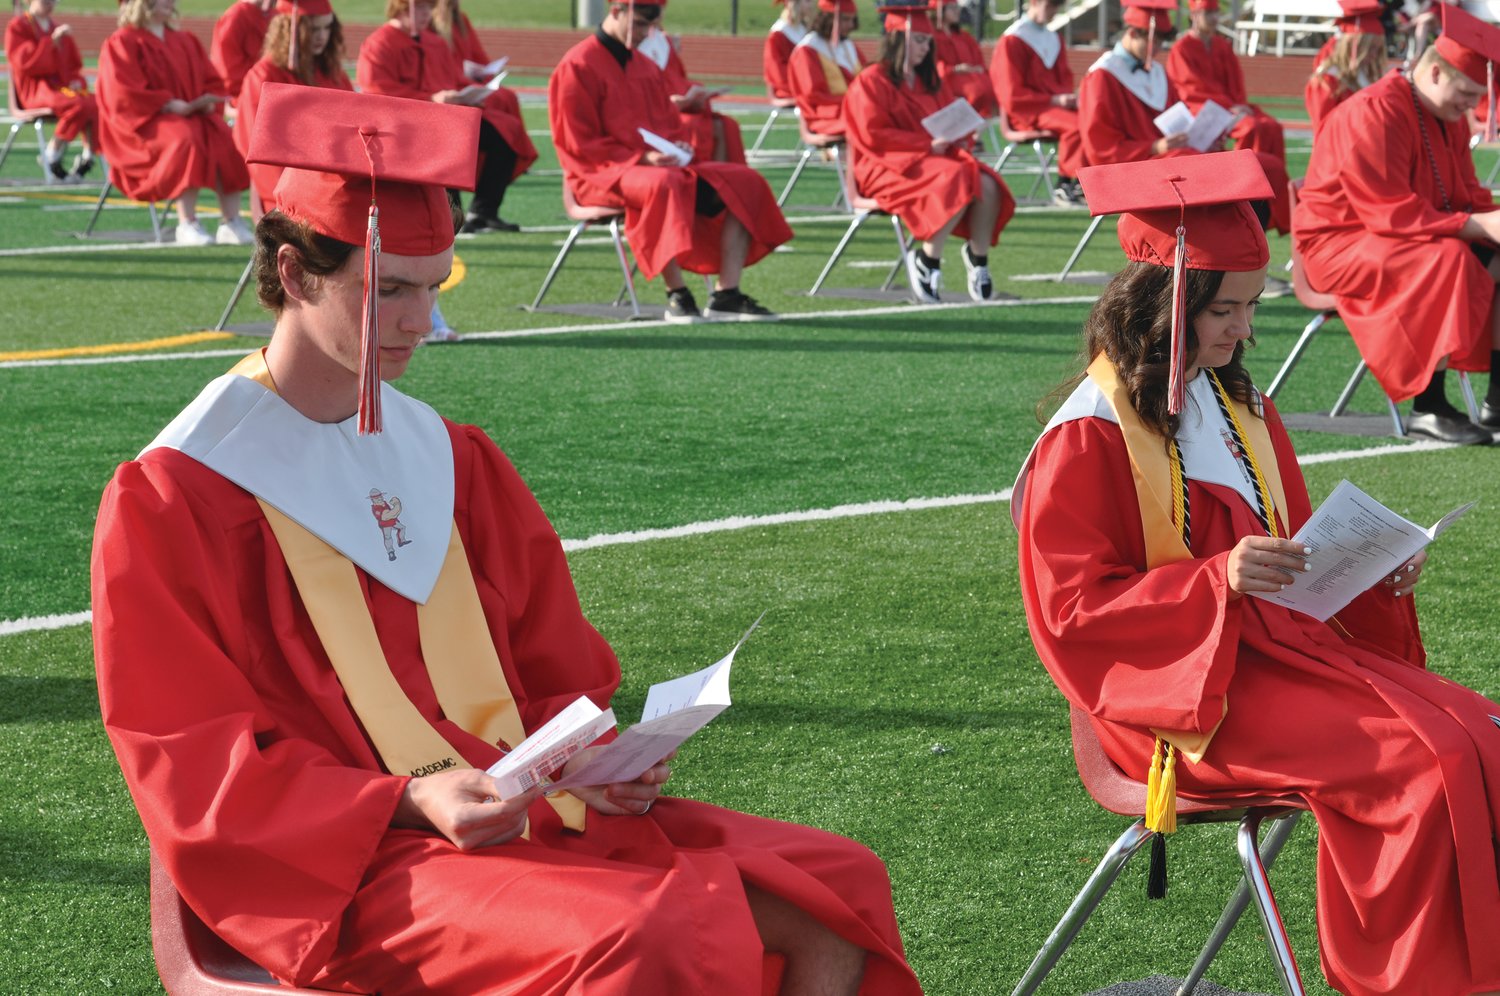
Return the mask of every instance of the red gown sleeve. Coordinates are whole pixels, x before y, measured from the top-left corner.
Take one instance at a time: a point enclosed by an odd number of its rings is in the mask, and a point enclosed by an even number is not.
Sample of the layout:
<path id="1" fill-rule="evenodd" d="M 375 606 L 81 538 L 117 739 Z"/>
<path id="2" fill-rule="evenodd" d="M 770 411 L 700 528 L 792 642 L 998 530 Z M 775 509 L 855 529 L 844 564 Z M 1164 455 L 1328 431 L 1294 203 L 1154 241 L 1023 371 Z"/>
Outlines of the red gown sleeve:
<path id="1" fill-rule="evenodd" d="M 361 45 L 357 61 L 356 83 L 361 90 L 382 95 L 424 100 L 429 100 L 434 90 L 426 89 L 415 64 L 422 56 L 420 47 L 401 32 L 382 28 L 372 33 Z"/>
<path id="2" fill-rule="evenodd" d="M 215 509 L 180 484 L 166 459 L 124 464 L 103 496 L 92 557 L 94 636 L 102 716 L 148 835 L 190 905 L 233 944 L 246 917 L 255 923 L 254 947 L 277 977 L 303 981 L 325 962 L 336 941 L 340 919 L 389 823 L 407 779 L 350 766 L 310 740 L 286 735 L 277 720 L 278 704 L 261 699 L 244 669 L 275 666 L 255 653 L 259 644 L 245 623 L 233 565 L 246 537 L 219 524 Z M 234 887 L 216 886 L 223 867 L 235 867 Z"/>
<path id="3" fill-rule="evenodd" d="M 783 98 L 791 92 L 788 76 L 788 64 L 793 47 L 791 42 L 784 33 L 778 31 L 768 34 L 763 50 L 763 76 L 772 95 Z"/>
<path id="4" fill-rule="evenodd" d="M 121 134 L 140 130 L 160 113 L 167 102 L 180 96 L 167 89 L 154 88 L 146 70 L 146 56 L 137 40 L 131 36 L 135 32 L 119 31 L 107 38 L 102 47 L 99 62 L 101 112 L 112 120 L 112 130 Z"/>
<path id="5" fill-rule="evenodd" d="M 18 15 L 7 24 L 5 44 L 6 59 L 12 73 L 30 78 L 47 77 L 60 74 L 61 70 L 57 47 L 48 36 L 39 35 L 26 15 Z"/>
<path id="6" fill-rule="evenodd" d="M 1145 547 L 1128 456 L 1117 425 L 1088 417 L 1058 426 L 1039 440 L 1023 499 L 1019 544 L 1021 586 L 1034 645 L 1049 673 L 1070 702 L 1104 720 L 1143 727 L 1201 731 L 1210 730 L 1223 715 L 1224 695 L 1236 665 L 1242 603 L 1228 599 L 1227 551 L 1145 570 Z"/>
<path id="7" fill-rule="evenodd" d="M 1165 61 L 1165 67 L 1170 81 L 1181 97 L 1195 113 L 1206 101 L 1211 99 L 1226 109 L 1238 102 L 1221 87 L 1213 52 L 1196 38 L 1185 36 L 1172 46 Z"/>
<path id="8" fill-rule="evenodd" d="M 1126 122 L 1140 122 L 1146 115 L 1127 104 L 1135 99 L 1105 70 L 1099 69 L 1086 74 L 1079 88 L 1079 111 L 1080 131 L 1088 163 L 1105 164 L 1142 161 L 1153 158 L 1153 147 L 1159 135 L 1147 121 L 1148 130 L 1142 135 L 1126 128 Z M 1169 84 L 1166 108 L 1177 102 L 1174 90 Z"/>

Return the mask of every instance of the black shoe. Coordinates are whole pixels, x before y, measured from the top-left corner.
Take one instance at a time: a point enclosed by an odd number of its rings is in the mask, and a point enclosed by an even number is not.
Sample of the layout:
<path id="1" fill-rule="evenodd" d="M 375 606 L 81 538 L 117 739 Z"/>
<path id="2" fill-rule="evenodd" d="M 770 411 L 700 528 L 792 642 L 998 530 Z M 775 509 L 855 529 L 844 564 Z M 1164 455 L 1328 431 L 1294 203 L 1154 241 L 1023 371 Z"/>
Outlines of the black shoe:
<path id="1" fill-rule="evenodd" d="M 1500 408 L 1494 407 L 1486 400 L 1481 406 L 1478 425 L 1483 428 L 1494 431 L 1500 431 Z"/>
<path id="2" fill-rule="evenodd" d="M 697 322 L 701 317 L 694 296 L 687 287 L 667 291 L 667 304 L 664 315 L 665 320 L 669 322 L 685 324 Z"/>
<path id="3" fill-rule="evenodd" d="M 723 321 L 748 321 L 777 318 L 775 313 L 761 305 L 752 298 L 736 289 L 721 291 L 714 291 L 704 315 L 709 319 Z"/>
<path id="4" fill-rule="evenodd" d="M 488 216 L 476 214 L 469 214 L 465 219 L 460 229 L 460 233 L 473 234 L 491 231 L 508 232 L 520 232 L 520 226 L 502 219 L 497 216 Z"/>
<path id="5" fill-rule="evenodd" d="M 57 180 L 66 180 L 68 176 L 68 170 L 62 165 L 60 152 L 58 160 L 48 160 L 45 153 L 37 158 L 41 165 Z"/>
<path id="6" fill-rule="evenodd" d="M 69 175 L 69 179 L 80 183 L 94 167 L 94 158 L 80 155 L 75 160 Z"/>
<path id="7" fill-rule="evenodd" d="M 906 254 L 906 265 L 910 284 L 915 300 L 919 303 L 936 303 L 940 301 L 941 283 L 941 270 L 924 262 L 918 250 L 914 248 Z"/>
<path id="8" fill-rule="evenodd" d="M 1491 432 L 1469 421 L 1460 415 L 1432 412 L 1412 412 L 1407 421 L 1407 434 L 1424 436 L 1441 441 L 1463 445 L 1489 445 L 1494 440 Z"/>

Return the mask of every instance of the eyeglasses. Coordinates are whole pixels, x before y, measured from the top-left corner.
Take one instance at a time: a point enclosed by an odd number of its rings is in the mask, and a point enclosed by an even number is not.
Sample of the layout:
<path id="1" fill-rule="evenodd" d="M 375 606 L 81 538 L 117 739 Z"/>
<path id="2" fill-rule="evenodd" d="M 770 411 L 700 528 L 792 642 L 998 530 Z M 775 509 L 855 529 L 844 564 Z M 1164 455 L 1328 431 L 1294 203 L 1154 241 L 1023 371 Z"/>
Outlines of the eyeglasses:
<path id="1" fill-rule="evenodd" d="M 647 23 L 653 23 L 661 19 L 662 12 L 661 7 L 653 4 L 641 4 L 633 6 L 633 10 L 635 19 Z"/>

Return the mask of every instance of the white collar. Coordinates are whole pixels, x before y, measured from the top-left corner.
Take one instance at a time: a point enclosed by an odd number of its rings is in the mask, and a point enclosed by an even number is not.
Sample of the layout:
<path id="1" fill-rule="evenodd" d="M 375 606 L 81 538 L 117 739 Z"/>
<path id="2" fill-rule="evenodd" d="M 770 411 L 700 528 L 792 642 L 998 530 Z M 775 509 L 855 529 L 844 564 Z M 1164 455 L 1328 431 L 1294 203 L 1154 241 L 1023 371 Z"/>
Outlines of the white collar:
<path id="1" fill-rule="evenodd" d="M 454 457 L 446 425 L 432 408 L 383 384 L 381 401 L 384 432 L 378 435 L 358 437 L 355 417 L 331 425 L 310 420 L 256 381 L 228 373 L 210 383 L 142 452 L 158 448 L 177 449 L 278 509 L 392 590 L 418 603 L 425 603 L 435 584 L 451 537 L 454 503 Z M 379 490 L 387 507 L 399 505 L 400 531 L 391 527 L 391 551 L 386 548 L 386 532 L 372 510 L 371 490 Z"/>
<path id="2" fill-rule="evenodd" d="M 660 28 L 653 26 L 649 31 L 647 36 L 636 49 L 637 52 L 647 57 L 661 69 L 665 69 L 671 53 L 671 43 L 664 32 Z"/>
<path id="3" fill-rule="evenodd" d="M 792 23 L 779 18 L 771 27 L 769 34 L 775 34 L 779 33 L 787 37 L 794 45 L 801 41 L 810 31 L 806 26 Z"/>
<path id="4" fill-rule="evenodd" d="M 1047 69 L 1052 69 L 1061 52 L 1061 41 L 1057 33 L 1049 28 L 1023 16 L 1010 26 L 1004 33 L 1018 38 L 1034 51 Z"/>
<path id="5" fill-rule="evenodd" d="M 1148 107 L 1158 112 L 1165 109 L 1168 95 L 1168 79 L 1160 58 L 1153 59 L 1150 70 L 1138 71 L 1134 68 L 1140 63 L 1118 46 L 1101 56 L 1090 68 L 1090 72 L 1101 70 L 1108 72 Z"/>
<path id="6" fill-rule="evenodd" d="M 852 40 L 846 37 L 840 39 L 836 56 L 827 41 L 815 32 L 810 31 L 797 43 L 798 47 L 805 46 L 811 48 L 823 57 L 836 63 L 851 74 L 857 74 L 860 70 L 857 50 Z"/>

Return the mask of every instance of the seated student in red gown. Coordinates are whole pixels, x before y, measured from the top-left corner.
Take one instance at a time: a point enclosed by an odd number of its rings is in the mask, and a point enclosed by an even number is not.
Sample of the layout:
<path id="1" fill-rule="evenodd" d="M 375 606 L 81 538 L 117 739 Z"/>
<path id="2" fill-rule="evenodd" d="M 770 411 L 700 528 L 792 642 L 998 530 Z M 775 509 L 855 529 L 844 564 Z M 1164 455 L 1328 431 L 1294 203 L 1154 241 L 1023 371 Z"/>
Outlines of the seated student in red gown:
<path id="1" fill-rule="evenodd" d="M 977 160 L 965 143 L 934 139 L 921 122 L 957 99 L 936 70 L 934 28 L 926 13 L 927 0 L 907 3 L 887 2 L 878 9 L 886 17 L 878 60 L 863 70 L 850 85 L 844 108 L 855 189 L 904 222 L 920 242 L 907 257 L 908 276 L 916 299 L 927 304 L 939 301 L 942 282 L 941 261 L 947 238 L 953 233 L 965 240 L 961 251 L 969 297 L 980 302 L 994 297 L 988 255 L 1015 210 L 1015 202 L 999 174 Z"/>
<path id="2" fill-rule="evenodd" d="M 938 71 L 944 82 L 956 97 L 963 97 L 984 118 L 994 117 L 999 110 L 996 95 L 987 73 L 984 56 L 977 40 L 963 28 L 961 23 L 963 12 L 958 0 L 932 0 L 935 21 L 934 52 Z"/>
<path id="3" fill-rule="evenodd" d="M 1486 445 L 1500 425 L 1500 376 L 1492 376 L 1478 427 L 1445 396 L 1445 370 L 1500 371 L 1500 315 L 1495 286 L 1500 277 L 1500 216 L 1492 197 L 1476 178 L 1465 115 L 1484 97 L 1493 59 L 1500 59 L 1500 30 L 1446 4 L 1444 32 L 1407 75 L 1392 73 L 1360 91 L 1325 119 L 1315 141 L 1297 211 L 1296 242 L 1312 287 L 1337 297 L 1339 313 L 1380 385 L 1394 401 L 1414 399 L 1407 431 L 1452 442 Z"/>
<path id="4" fill-rule="evenodd" d="M 263 56 L 247 73 L 239 96 L 234 131 L 235 142 L 242 155 L 248 155 L 250 143 L 259 109 L 261 89 L 267 82 L 351 90 L 353 86 L 343 67 L 343 42 L 342 27 L 328 0 L 279 0 L 266 36 Z M 248 164 L 249 174 L 263 211 L 275 207 L 274 190 L 282 171 L 278 166 L 261 163 Z"/>
<path id="5" fill-rule="evenodd" d="M 651 59 L 665 75 L 669 97 L 690 137 L 689 141 L 697 159 L 745 164 L 746 158 L 740 125 L 732 118 L 713 109 L 714 94 L 707 87 L 690 79 L 680 54 L 680 38 L 668 35 L 660 23 L 656 24 L 636 53 Z M 663 21 L 668 3 L 663 0 L 659 5 L 663 11 Z"/>
<path id="6" fill-rule="evenodd" d="M 1311 502 L 1286 430 L 1272 403 L 1256 391 L 1243 364 L 1270 253 L 1246 201 L 1270 192 L 1242 185 L 1242 172 L 1258 165 L 1248 151 L 1215 157 L 1086 169 L 1082 181 L 1094 212 L 1126 211 L 1118 230 L 1129 263 L 1102 293 L 1083 329 L 1088 366 L 1024 463 L 1010 508 L 1018 529 L 1021 588 L 1032 638 L 1042 663 L 1071 705 L 1087 713 L 1105 751 L 1123 770 L 1146 776 L 1158 747 L 1175 771 L 1176 792 L 1196 798 L 1249 794 L 1300 795 L 1317 821 L 1317 922 L 1322 972 L 1333 989 L 1344 994 L 1469 994 L 1500 990 L 1500 892 L 1494 842 L 1500 830 L 1500 705 L 1427 669 L 1413 593 L 1429 558 L 1421 551 L 1326 622 L 1256 595 L 1303 586 L 1307 549 L 1290 539 L 1311 515 Z M 1179 224 L 1187 241 L 1185 352 L 1172 359 L 1173 263 Z M 1174 794 L 1156 800 L 1174 814 Z"/>
<path id="7" fill-rule="evenodd" d="M 830 833 L 664 796 L 665 760 L 630 782 L 510 795 L 484 770 L 580 695 L 606 708 L 621 676 L 614 653 L 583 616 L 558 536 L 513 466 L 480 428 L 455 424 L 386 383 L 405 371 L 451 264 L 456 215 L 443 188 L 471 185 L 478 110 L 272 83 L 267 85 L 251 156 L 288 167 L 258 231 L 257 289 L 276 322 L 270 343 L 218 378 L 135 459 L 120 466 L 102 501 L 93 558 L 96 656 L 103 719 L 153 848 L 185 899 L 213 931 L 286 984 L 345 992 L 455 996 L 494 992 L 759 996 L 764 993 L 918 996 L 921 988 L 904 959 L 885 866 L 862 845 Z M 372 191 L 379 211 L 379 257 L 365 258 Z M 561 769 L 574 772 L 599 749 L 590 747 Z M 399 528 L 381 527 L 400 498 Z"/>
<path id="8" fill-rule="evenodd" d="M 92 168 L 98 109 L 83 74 L 82 59 L 70 25 L 57 23 L 53 18 L 56 0 L 30 0 L 25 13 L 17 13 L 7 26 L 4 45 L 8 69 L 21 107 L 34 110 L 49 109 L 55 117 L 54 132 L 41 152 L 42 165 L 57 179 L 83 179 Z M 70 170 L 61 164 L 68 144 L 76 137 L 81 139 L 81 150 Z"/>
<path id="9" fill-rule="evenodd" d="M 1315 135 L 1330 112 L 1356 93 L 1380 79 L 1384 75 L 1388 63 L 1385 29 L 1379 13 L 1372 12 L 1338 18 L 1339 34 L 1325 46 L 1305 87 L 1304 100 Z"/>
<path id="10" fill-rule="evenodd" d="M 1167 74 L 1181 98 L 1195 114 L 1209 99 L 1240 118 L 1227 135 L 1238 149 L 1249 149 L 1279 160 L 1281 172 L 1286 173 L 1285 137 L 1282 126 L 1276 119 L 1248 101 L 1242 68 L 1230 40 L 1219 33 L 1220 11 L 1219 0 L 1189 0 L 1191 29 L 1181 36 L 1171 48 L 1166 59 Z M 1273 203 L 1272 227 L 1283 233 L 1290 231 L 1290 203 L 1284 187 L 1278 187 L 1280 205 Z"/>
<path id="11" fill-rule="evenodd" d="M 356 79 L 360 90 L 376 94 L 480 107 L 483 114 L 477 151 L 478 181 L 463 224 L 463 232 L 517 231 L 519 226 L 501 218 L 499 212 L 509 185 L 529 169 L 538 154 L 528 135 L 514 95 L 487 89 L 469 80 L 445 40 L 431 29 L 435 0 L 386 0 L 387 22 L 366 38 L 358 54 Z"/>
<path id="12" fill-rule="evenodd" d="M 793 96 L 789 79 L 789 63 L 794 48 L 808 32 L 808 26 L 816 6 L 816 0 L 774 0 L 783 7 L 780 14 L 769 30 L 763 49 L 762 67 L 769 95 L 779 100 L 790 100 Z"/>
<path id="13" fill-rule="evenodd" d="M 277 0 L 235 0 L 216 21 L 212 32 L 209 54 L 214 68 L 226 85 L 233 102 L 241 91 L 245 74 L 261 58 L 265 38 Z"/>
<path id="14" fill-rule="evenodd" d="M 1090 164 L 1097 165 L 1201 154 L 1187 144 L 1186 132 L 1163 136 L 1154 119 L 1181 99 L 1159 56 L 1161 42 L 1176 35 L 1167 11 L 1176 10 L 1175 0 L 1125 0 L 1124 29 L 1114 48 L 1099 58 L 1086 74 L 1079 90 L 1079 111 L 1085 155 Z M 1269 225 L 1284 233 L 1290 229 L 1289 182 L 1284 162 L 1264 152 L 1255 152 L 1276 194 L 1270 206 Z"/>
<path id="15" fill-rule="evenodd" d="M 1074 78 L 1059 34 L 1047 26 L 1060 7 L 1060 0 L 1028 0 L 1024 14 L 1009 27 L 995 46 L 989 70 L 998 101 L 1013 129 L 1049 131 L 1057 136 L 1058 202 L 1066 205 L 1083 205 L 1082 196 L 1076 181 L 1077 172 L 1085 164 Z"/>
<path id="16" fill-rule="evenodd" d="M 598 31 L 568 50 L 549 80 L 548 107 L 554 141 L 567 185 L 580 204 L 623 207 L 631 251 L 647 280 L 661 273 L 667 290 L 667 320 L 692 321 L 700 317 L 696 300 L 684 281 L 683 270 L 719 276 L 703 317 L 731 320 L 771 317 L 771 313 L 739 288 L 742 271 L 793 236 L 763 176 L 742 164 L 695 160 L 680 166 L 678 154 L 691 155 L 687 132 L 669 98 L 665 79 L 654 63 L 635 52 L 662 14 L 659 5 L 616 1 L 610 5 Z M 679 147 L 676 155 L 647 145 L 642 129 Z"/>
<path id="17" fill-rule="evenodd" d="M 863 66 L 862 56 L 849 36 L 859 25 L 854 0 L 818 0 L 818 12 L 814 17 L 811 29 L 794 48 L 789 65 L 790 86 L 802 119 L 809 131 L 821 135 L 842 136 L 845 130 L 841 106 L 850 82 Z"/>
<path id="18" fill-rule="evenodd" d="M 200 42 L 189 32 L 177 29 L 176 0 L 125 0 L 119 11 L 119 29 L 108 37 L 100 50 L 98 84 L 100 149 L 109 162 L 109 180 L 129 198 L 144 201 L 175 200 L 178 217 L 175 240 L 181 244 L 250 244 L 253 235 L 239 215 L 240 194 L 249 187 L 248 173 L 220 109 L 228 96 L 223 81 L 217 76 Z M 213 189 L 218 200 L 221 219 L 215 235 L 209 236 L 197 219 L 199 189 Z"/>

